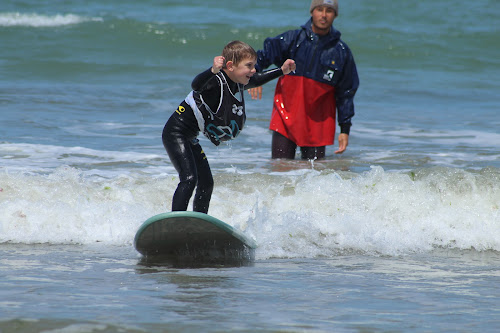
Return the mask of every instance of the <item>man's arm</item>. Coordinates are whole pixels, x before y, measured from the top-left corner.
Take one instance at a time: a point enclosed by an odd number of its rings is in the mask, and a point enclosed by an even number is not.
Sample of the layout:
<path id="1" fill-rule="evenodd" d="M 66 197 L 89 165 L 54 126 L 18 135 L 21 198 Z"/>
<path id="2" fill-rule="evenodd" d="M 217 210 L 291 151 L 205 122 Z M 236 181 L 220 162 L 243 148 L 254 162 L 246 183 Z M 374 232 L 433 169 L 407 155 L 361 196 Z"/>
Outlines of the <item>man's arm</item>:
<path id="1" fill-rule="evenodd" d="M 297 31 L 291 30 L 283 33 L 275 37 L 266 38 L 263 44 L 263 48 L 257 51 L 257 63 L 256 67 L 258 72 L 259 72 L 267 68 L 273 64 L 278 67 L 282 65 L 286 60 L 292 56 L 289 54 L 290 46 L 296 40 Z"/>
<path id="2" fill-rule="evenodd" d="M 351 120 L 355 113 L 354 108 L 354 97 L 359 86 L 359 79 L 356 66 L 351 52 L 346 46 L 346 60 L 343 66 L 341 79 L 339 81 L 336 86 L 336 91 L 335 95 L 338 114 L 338 122 L 341 129 L 341 133 L 349 135 L 351 124 L 352 126 Z"/>

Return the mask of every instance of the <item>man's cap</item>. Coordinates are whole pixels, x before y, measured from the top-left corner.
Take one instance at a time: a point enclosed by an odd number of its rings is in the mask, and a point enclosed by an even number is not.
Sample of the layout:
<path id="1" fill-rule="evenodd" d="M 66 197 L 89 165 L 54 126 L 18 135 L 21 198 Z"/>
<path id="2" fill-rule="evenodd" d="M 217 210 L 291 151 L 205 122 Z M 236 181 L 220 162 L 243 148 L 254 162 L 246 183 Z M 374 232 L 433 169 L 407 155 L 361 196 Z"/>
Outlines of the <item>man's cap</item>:
<path id="1" fill-rule="evenodd" d="M 334 9 L 334 10 L 337 16 L 338 14 L 338 0 L 312 0 L 310 10 L 311 13 L 314 9 L 315 8 L 319 6 L 325 6 Z"/>

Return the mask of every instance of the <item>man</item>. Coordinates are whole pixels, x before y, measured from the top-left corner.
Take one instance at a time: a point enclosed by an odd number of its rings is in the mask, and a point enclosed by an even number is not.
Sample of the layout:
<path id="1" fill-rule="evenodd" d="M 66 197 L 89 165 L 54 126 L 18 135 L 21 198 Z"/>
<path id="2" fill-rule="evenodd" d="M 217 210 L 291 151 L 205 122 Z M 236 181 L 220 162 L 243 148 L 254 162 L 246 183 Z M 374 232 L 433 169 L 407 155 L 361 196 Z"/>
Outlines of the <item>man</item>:
<path id="1" fill-rule="evenodd" d="M 280 78 L 276 87 L 270 128 L 273 132 L 272 147 L 272 158 L 294 159 L 297 146 L 301 148 L 301 159 L 320 159 L 325 157 L 325 146 L 334 144 L 336 123 L 336 109 L 338 113 L 338 121 L 341 132 L 338 137 L 339 147 L 334 153 L 341 154 L 347 149 L 351 120 L 354 115 L 354 97 L 359 85 L 359 80 L 353 56 L 349 48 L 340 38 L 341 33 L 332 26 L 334 20 L 338 15 L 338 0 L 313 0 L 310 7 L 311 19 L 299 29 L 287 31 L 276 37 L 266 39 L 262 50 L 258 50 L 257 68 L 259 72 L 273 64 L 281 66 L 287 58 L 295 60 L 297 68 L 296 72 Z M 262 97 L 262 87 L 249 90 L 254 99 Z"/>

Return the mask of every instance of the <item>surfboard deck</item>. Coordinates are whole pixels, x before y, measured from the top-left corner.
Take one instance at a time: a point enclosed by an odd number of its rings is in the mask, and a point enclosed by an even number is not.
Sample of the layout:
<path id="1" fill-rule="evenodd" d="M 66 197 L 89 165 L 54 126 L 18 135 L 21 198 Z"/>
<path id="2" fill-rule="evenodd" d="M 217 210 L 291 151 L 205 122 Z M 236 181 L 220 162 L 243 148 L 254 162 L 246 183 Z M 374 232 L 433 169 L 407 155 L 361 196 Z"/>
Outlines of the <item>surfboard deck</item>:
<path id="1" fill-rule="evenodd" d="M 160 214 L 152 217 L 145 221 L 137 231 L 134 241 L 134 245 L 137 251 L 143 255 L 146 261 L 153 262 L 167 262 L 179 266 L 220 265 L 243 265 L 253 262 L 255 254 L 256 243 L 240 231 L 214 217 L 203 213 L 180 211 Z"/>

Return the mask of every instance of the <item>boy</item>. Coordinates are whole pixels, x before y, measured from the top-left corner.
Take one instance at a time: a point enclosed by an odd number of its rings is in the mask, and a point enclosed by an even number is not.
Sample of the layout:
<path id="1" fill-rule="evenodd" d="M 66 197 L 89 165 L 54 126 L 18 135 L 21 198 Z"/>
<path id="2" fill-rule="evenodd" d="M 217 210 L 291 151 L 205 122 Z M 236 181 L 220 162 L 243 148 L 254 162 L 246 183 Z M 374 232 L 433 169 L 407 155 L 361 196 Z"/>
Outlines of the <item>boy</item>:
<path id="1" fill-rule="evenodd" d="M 209 164 L 197 138 L 200 130 L 217 146 L 223 141 L 234 139 L 239 133 L 243 127 L 246 119 L 243 94 L 244 90 L 262 85 L 276 78 L 295 70 L 295 62 L 289 59 L 279 68 L 259 73 L 256 73 L 255 65 L 257 60 L 257 55 L 254 49 L 249 45 L 240 41 L 233 41 L 225 46 L 221 56 L 215 57 L 211 68 L 196 76 L 192 83 L 193 90 L 179 106 L 166 123 L 162 136 L 163 143 L 171 161 L 179 174 L 180 181 L 173 197 L 172 204 L 172 211 L 185 211 L 196 187 L 196 192 L 193 202 L 193 210 L 207 214 L 214 184 Z"/>

